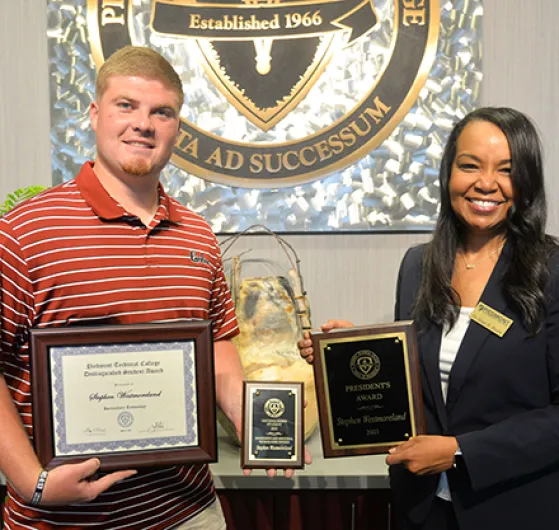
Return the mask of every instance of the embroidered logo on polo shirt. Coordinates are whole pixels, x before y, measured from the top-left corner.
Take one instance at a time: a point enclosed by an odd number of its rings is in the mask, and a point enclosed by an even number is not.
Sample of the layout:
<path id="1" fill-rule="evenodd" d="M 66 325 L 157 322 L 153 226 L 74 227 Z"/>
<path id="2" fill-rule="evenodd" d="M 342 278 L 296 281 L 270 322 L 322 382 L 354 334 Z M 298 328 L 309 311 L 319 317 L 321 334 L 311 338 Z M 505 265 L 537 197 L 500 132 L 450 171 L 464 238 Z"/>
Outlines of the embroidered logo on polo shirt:
<path id="1" fill-rule="evenodd" d="M 197 252 L 192 250 L 191 252 L 190 250 L 190 258 L 193 263 L 204 263 L 210 266 L 212 266 L 212 264 L 201 252 L 197 253 Z"/>

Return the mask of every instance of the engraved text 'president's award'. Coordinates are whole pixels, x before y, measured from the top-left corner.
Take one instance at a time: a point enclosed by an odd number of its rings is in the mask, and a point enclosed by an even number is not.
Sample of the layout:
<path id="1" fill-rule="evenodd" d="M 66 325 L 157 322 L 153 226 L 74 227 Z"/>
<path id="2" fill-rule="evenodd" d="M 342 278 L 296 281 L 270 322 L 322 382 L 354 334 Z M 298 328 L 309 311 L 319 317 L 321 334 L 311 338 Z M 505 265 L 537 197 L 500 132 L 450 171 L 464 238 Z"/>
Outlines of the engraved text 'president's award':
<path id="1" fill-rule="evenodd" d="M 398 322 L 396 323 L 336 330 L 326 333 L 311 333 L 315 355 L 314 363 L 324 456 L 329 457 L 382 453 L 424 430 L 423 412 L 415 335 L 412 322 Z"/>

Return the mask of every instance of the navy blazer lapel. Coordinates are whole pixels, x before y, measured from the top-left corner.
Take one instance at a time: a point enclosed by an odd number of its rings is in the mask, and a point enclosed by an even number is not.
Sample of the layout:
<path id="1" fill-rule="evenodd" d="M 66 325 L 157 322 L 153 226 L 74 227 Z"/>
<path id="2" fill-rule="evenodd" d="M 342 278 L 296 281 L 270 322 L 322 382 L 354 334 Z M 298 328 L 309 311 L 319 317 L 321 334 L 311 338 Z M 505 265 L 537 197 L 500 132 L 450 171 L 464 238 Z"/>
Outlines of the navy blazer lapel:
<path id="1" fill-rule="evenodd" d="M 444 432 L 446 432 L 448 423 L 445 405 L 442 394 L 442 390 L 439 365 L 439 354 L 442 334 L 441 329 L 437 326 L 431 325 L 423 332 L 418 334 L 419 351 L 421 352 L 421 360 L 429 388 L 423 388 L 424 394 L 428 389 L 432 396 L 440 423 Z"/>
<path id="2" fill-rule="evenodd" d="M 470 367 L 487 339 L 493 334 L 489 330 L 471 320 L 469 326 L 465 334 L 450 373 L 446 406 L 448 414 L 457 399 Z M 506 244 L 500 257 L 479 300 L 499 312 L 504 314 L 507 306 L 502 290 L 501 281 L 509 261 L 509 255 L 511 251 L 510 246 Z"/>

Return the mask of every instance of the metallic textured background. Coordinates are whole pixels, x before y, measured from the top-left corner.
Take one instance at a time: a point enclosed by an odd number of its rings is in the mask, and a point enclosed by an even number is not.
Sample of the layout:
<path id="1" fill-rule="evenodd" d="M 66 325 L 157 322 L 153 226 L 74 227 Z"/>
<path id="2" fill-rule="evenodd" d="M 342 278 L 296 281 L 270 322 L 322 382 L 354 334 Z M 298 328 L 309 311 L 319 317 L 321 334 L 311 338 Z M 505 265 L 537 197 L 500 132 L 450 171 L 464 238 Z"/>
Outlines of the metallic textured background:
<path id="1" fill-rule="evenodd" d="M 483 13 L 482 0 L 442 0 L 440 34 L 437 55 L 428 79 L 416 103 L 401 123 L 381 145 L 351 167 L 310 183 L 282 189 L 250 189 L 230 187 L 203 180 L 169 164 L 160 178 L 169 193 L 205 217 L 216 232 L 237 232 L 252 224 L 261 223 L 278 232 L 295 232 L 427 230 L 433 227 L 438 207 L 438 168 L 446 136 L 454 123 L 478 104 L 480 95 L 482 47 L 481 25 Z M 207 76 L 198 61 L 199 52 L 189 39 L 172 39 L 152 33 L 149 27 L 151 0 L 132 0 L 134 24 L 132 42 L 138 45 L 148 45 L 164 54 L 176 68 L 184 83 L 186 102 L 181 115 L 206 131 L 240 142 L 279 142 L 301 138 L 318 131 L 349 111 L 371 89 L 371 82 L 387 61 L 393 28 L 393 0 L 373 0 L 381 23 L 368 35 L 336 54 L 306 97 L 291 113 L 268 132 L 263 132 L 246 120 L 229 104 Z M 94 96 L 95 67 L 87 41 L 86 0 L 47 0 L 50 72 L 52 165 L 54 184 L 71 179 L 84 161 L 95 156 L 95 138 L 89 126 L 88 107 Z"/>

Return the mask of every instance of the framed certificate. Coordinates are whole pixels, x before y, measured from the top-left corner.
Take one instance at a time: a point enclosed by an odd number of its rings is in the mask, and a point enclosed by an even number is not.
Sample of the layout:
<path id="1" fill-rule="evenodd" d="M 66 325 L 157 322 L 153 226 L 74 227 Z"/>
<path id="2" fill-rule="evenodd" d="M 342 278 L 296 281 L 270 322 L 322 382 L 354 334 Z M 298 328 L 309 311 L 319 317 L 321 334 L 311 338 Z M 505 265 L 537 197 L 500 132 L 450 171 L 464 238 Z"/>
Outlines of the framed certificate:
<path id="1" fill-rule="evenodd" d="M 382 453 L 414 436 L 425 432 L 423 408 L 415 332 L 412 320 L 387 324 L 334 330 L 326 333 L 318 332 L 311 333 L 315 359 L 313 363 L 318 402 L 324 457 L 335 457 Z"/>
<path id="2" fill-rule="evenodd" d="M 198 462 L 216 462 L 217 456 L 213 338 L 209 321 L 175 323 L 86 327 L 67 327 L 31 330 L 31 351 L 34 441 L 37 454 L 42 465 L 48 468 L 64 463 L 78 462 L 93 457 L 99 457 L 103 471 L 151 466 Z"/>
<path id="3" fill-rule="evenodd" d="M 244 381 L 243 413 L 243 424 L 241 460 L 241 467 L 252 469 L 285 468 L 300 469 L 304 467 L 304 405 L 303 382 L 264 382 L 258 381 L 250 382 Z"/>

